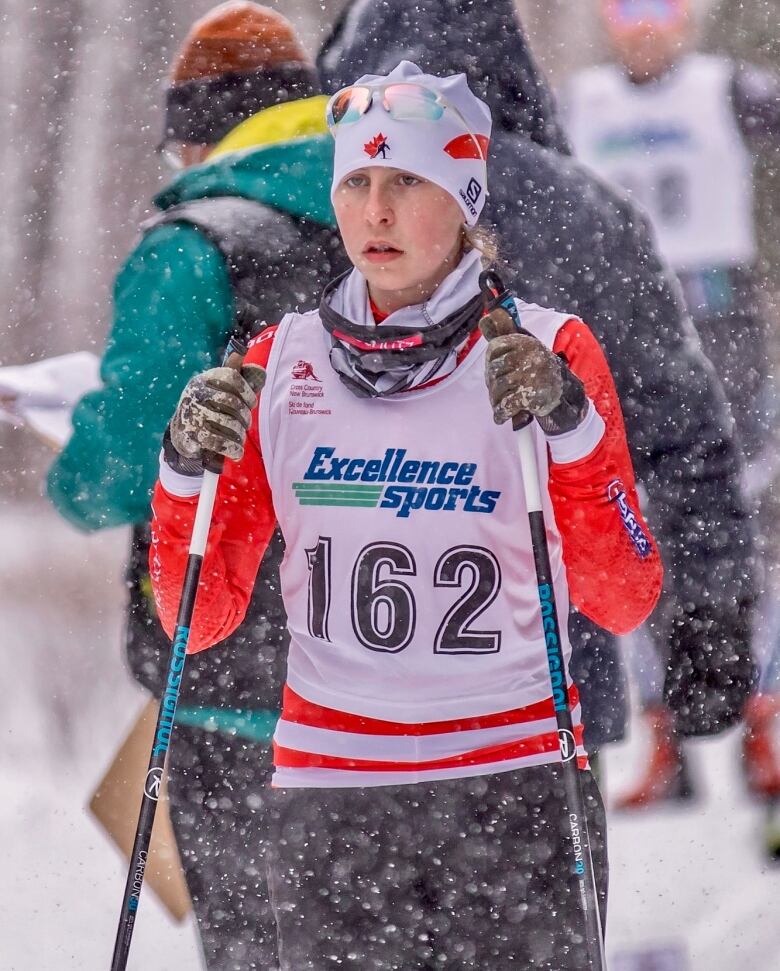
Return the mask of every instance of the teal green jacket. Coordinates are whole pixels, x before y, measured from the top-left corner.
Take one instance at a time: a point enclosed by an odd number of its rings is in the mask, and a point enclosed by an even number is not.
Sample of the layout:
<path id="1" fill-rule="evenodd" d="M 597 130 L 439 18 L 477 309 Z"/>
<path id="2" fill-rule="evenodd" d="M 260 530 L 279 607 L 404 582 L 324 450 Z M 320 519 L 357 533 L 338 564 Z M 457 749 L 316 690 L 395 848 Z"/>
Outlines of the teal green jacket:
<path id="1" fill-rule="evenodd" d="M 115 283 L 113 322 L 101 366 L 102 387 L 82 398 L 73 415 L 74 434 L 48 474 L 47 493 L 61 515 L 84 530 L 146 522 L 149 517 L 150 496 L 157 477 L 158 457 L 163 432 L 174 411 L 183 387 L 192 375 L 214 365 L 234 326 L 234 307 L 227 268 L 217 247 L 195 228 L 184 223 L 154 227 L 130 254 Z M 332 139 L 326 135 L 306 137 L 222 156 L 180 173 L 154 201 L 159 210 L 200 198 L 230 195 L 248 198 L 326 226 L 336 225 L 329 197 L 332 166 Z"/>

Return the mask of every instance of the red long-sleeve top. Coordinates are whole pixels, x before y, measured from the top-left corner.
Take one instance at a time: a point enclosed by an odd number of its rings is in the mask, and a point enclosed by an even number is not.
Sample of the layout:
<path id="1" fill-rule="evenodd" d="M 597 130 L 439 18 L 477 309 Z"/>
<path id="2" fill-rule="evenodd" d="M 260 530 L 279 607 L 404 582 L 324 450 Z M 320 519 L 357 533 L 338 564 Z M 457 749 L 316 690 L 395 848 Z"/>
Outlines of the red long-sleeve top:
<path id="1" fill-rule="evenodd" d="M 550 463 L 548 486 L 561 538 L 571 600 L 574 606 L 598 625 L 618 635 L 633 630 L 648 617 L 659 597 L 663 572 L 660 557 L 639 509 L 634 476 L 618 398 L 604 354 L 586 324 L 571 318 L 559 331 L 552 350 L 564 355 L 571 370 L 583 381 L 587 394 L 604 421 L 606 430 L 598 445 L 585 458 L 566 464 Z M 241 461 L 226 463 L 219 485 L 188 648 L 192 653 L 216 644 L 234 631 L 244 617 L 258 569 L 276 523 L 271 491 L 262 460 L 256 408 Z M 158 482 L 153 499 L 153 539 L 150 555 L 151 576 L 161 622 L 172 637 L 184 575 L 197 498 L 171 496 Z M 245 362 L 266 366 L 276 329 L 270 328 L 251 347 Z"/>

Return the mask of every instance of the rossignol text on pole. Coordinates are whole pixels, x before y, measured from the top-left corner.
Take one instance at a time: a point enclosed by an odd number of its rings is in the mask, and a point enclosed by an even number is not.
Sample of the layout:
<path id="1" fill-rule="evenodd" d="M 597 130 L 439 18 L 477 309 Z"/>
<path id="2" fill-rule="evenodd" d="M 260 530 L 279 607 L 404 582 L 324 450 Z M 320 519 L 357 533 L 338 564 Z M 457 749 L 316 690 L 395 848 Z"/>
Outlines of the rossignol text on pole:
<path id="1" fill-rule="evenodd" d="M 583 794 L 577 757 L 577 747 L 571 714 L 559 623 L 546 535 L 531 415 L 522 415 L 512 423 L 516 432 L 531 535 L 553 702 L 557 724 L 571 844 L 571 867 L 577 877 L 590 967 L 593 971 L 607 971 L 601 923 Z M 523 330 L 514 297 L 506 290 L 497 274 L 489 270 L 482 273 L 480 280 L 488 312 L 499 307 L 506 311 L 518 332 Z"/>
<path id="2" fill-rule="evenodd" d="M 221 456 L 205 455 L 204 460 L 204 475 L 193 527 L 186 570 L 163 695 L 161 699 L 136 832 L 124 894 L 110 971 L 125 971 L 131 943 L 148 856 L 153 824 L 163 780 L 166 758 L 171 738 L 186 658 L 186 652 L 217 487 L 224 460 Z M 225 354 L 224 365 L 240 369 L 248 348 L 235 336 L 230 342 Z"/>

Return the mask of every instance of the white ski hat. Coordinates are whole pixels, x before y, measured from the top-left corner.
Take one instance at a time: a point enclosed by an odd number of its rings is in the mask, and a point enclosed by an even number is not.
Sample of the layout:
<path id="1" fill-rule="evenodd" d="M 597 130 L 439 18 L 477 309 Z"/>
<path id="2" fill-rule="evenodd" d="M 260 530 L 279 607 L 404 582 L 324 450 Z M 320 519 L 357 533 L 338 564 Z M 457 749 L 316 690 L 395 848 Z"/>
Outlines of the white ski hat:
<path id="1" fill-rule="evenodd" d="M 464 73 L 442 78 L 423 73 L 418 66 L 408 61 L 403 61 L 386 76 L 364 75 L 349 88 L 364 86 L 377 89 L 366 111 L 354 120 L 337 122 L 330 127 L 336 143 L 331 199 L 344 177 L 357 170 L 369 166 L 382 166 L 400 169 L 437 184 L 451 195 L 461 207 L 467 225 L 472 226 L 477 222 L 487 195 L 486 159 L 492 124 L 489 107 L 471 92 Z M 383 106 L 381 93 L 388 85 L 417 85 L 432 93 L 431 108 L 439 113 L 438 118 L 415 117 L 411 120 L 398 120 Z M 331 101 L 331 106 L 339 96 L 338 92 Z"/>

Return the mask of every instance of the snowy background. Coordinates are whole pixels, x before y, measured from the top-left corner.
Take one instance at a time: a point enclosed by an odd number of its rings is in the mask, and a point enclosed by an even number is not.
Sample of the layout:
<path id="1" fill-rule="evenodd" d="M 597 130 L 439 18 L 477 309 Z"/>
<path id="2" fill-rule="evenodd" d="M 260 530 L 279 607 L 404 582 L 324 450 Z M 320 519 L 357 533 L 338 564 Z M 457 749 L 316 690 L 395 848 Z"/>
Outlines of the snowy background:
<path id="1" fill-rule="evenodd" d="M 39 503 L 4 508 L 0 516 L 4 555 L 0 564 L 0 641 L 4 649 L 6 681 L 2 746 L 0 750 L 0 835 L 4 849 L 4 877 L 0 884 L 0 968 L 4 971 L 78 971 L 109 967 L 126 869 L 120 855 L 84 811 L 89 798 L 145 699 L 126 674 L 119 651 L 123 592 L 121 576 L 126 540 L 123 530 L 84 538 Z M 780 871 L 763 864 L 759 841 L 760 811 L 744 794 L 738 770 L 738 739 L 733 733 L 721 739 L 694 743 L 691 755 L 703 798 L 692 807 L 610 818 L 611 883 L 608 940 L 612 971 L 729 971 L 749 967 L 769 971 L 780 966 L 780 921 L 777 917 Z M 147 887 L 144 893 L 130 961 L 131 969 L 197 971 L 201 966 L 193 926 L 171 922 Z M 644 739 L 609 749 L 606 795 L 626 788 Z M 639 962 L 638 954 L 663 947 L 675 955 L 674 963 Z"/>
<path id="2" fill-rule="evenodd" d="M 62 522 L 39 493 L 50 454 L 23 432 L 0 426 L 0 638 L 3 660 L 0 833 L 5 865 L 0 887 L 0 971 L 60 971 L 109 967 L 126 865 L 84 811 L 90 795 L 145 700 L 124 669 L 121 651 L 122 571 L 128 536 L 121 529 L 87 538 Z M 110 284 L 162 173 L 152 152 L 160 121 L 158 102 L 165 62 L 191 20 L 210 6 L 209 0 L 61 0 L 48 5 L 5 0 L 0 17 L 0 170 L 3 174 L 0 246 L 0 364 L 15 364 L 69 350 L 102 346 L 108 314 Z M 693 807 L 611 819 L 612 884 L 608 937 L 612 971 L 725 971 L 780 968 L 779 874 L 761 862 L 760 811 L 745 795 L 738 769 L 738 738 L 734 734 L 691 746 L 702 797 Z M 589 0 L 527 1 L 521 4 L 543 65 L 555 78 L 601 56 Z M 131 968 L 196 970 L 200 965 L 193 927 L 172 924 L 147 890 L 134 939 Z M 748 6 L 724 0 L 702 29 L 716 42 L 737 48 L 749 38 L 742 24 L 763 24 L 768 46 L 750 50 L 755 59 L 771 61 L 780 35 L 780 3 L 751 0 Z M 314 49 L 340 3 L 291 0 L 283 5 Z M 608 752 L 606 797 L 627 787 L 644 741 L 638 736 Z M 780 237 L 769 219 L 763 230 L 771 247 Z M 653 960 L 636 956 L 650 948 L 667 949 Z"/>

